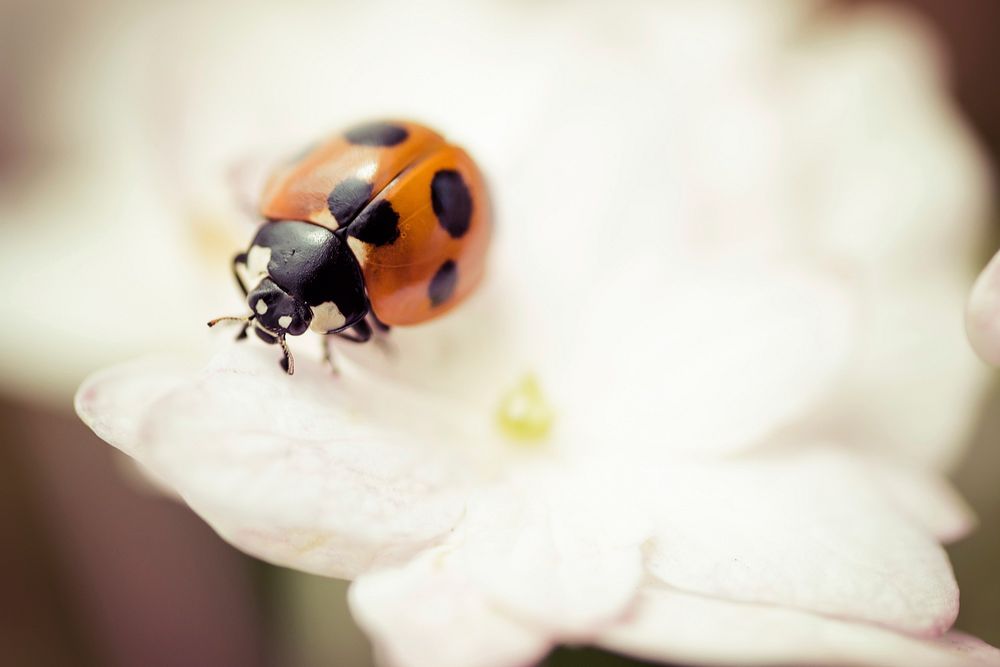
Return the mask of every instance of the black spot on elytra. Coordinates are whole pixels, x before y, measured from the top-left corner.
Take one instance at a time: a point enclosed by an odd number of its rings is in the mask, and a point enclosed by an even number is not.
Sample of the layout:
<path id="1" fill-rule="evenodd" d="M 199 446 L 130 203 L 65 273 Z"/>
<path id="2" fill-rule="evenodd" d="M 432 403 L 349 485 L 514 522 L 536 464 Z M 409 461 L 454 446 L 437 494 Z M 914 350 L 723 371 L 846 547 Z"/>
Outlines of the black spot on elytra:
<path id="1" fill-rule="evenodd" d="M 340 225 L 345 225 L 351 221 L 370 199 L 372 191 L 371 183 L 355 177 L 349 177 L 339 183 L 332 189 L 327 198 L 327 205 L 330 212 Z"/>
<path id="2" fill-rule="evenodd" d="M 394 146 L 406 140 L 409 132 L 403 127 L 389 123 L 377 122 L 356 126 L 346 131 L 344 135 L 348 141 L 354 144 L 385 147 Z"/>
<path id="3" fill-rule="evenodd" d="M 472 206 L 472 199 L 469 191 L 460 173 L 454 170 L 444 169 L 435 173 L 431 183 L 431 197 L 433 209 L 440 224 L 452 238 L 461 238 L 468 230 L 471 222 Z"/>
<path id="4" fill-rule="evenodd" d="M 456 263 L 451 260 L 447 260 L 441 266 L 430 281 L 428 292 L 432 307 L 436 307 L 449 300 L 453 294 L 457 285 L 458 276 Z"/>
<path id="5" fill-rule="evenodd" d="M 391 244 L 399 238 L 400 232 L 398 225 L 399 215 L 393 208 L 388 200 L 382 199 L 362 211 L 347 228 L 347 233 L 363 242 L 378 246 Z"/>

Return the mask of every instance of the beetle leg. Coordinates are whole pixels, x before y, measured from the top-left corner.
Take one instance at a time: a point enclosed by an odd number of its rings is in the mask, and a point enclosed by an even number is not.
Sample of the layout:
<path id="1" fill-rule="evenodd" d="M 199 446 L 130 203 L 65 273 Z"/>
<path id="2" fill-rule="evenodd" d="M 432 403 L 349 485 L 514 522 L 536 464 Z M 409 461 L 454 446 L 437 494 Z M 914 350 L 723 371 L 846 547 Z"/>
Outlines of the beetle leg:
<path id="1" fill-rule="evenodd" d="M 247 332 L 255 316 L 252 312 L 249 316 L 243 317 L 232 316 L 222 317 L 211 320 L 207 325 L 212 328 L 220 322 L 227 321 L 231 321 L 242 322 L 243 324 L 235 340 L 240 341 L 247 338 Z M 241 253 L 233 257 L 232 264 L 232 273 L 237 284 L 245 297 L 248 293 L 240 278 L 237 268 L 240 264 L 245 265 L 247 256 L 246 253 Z"/>
<path id="2" fill-rule="evenodd" d="M 233 257 L 232 264 L 232 273 L 237 284 L 244 295 L 247 296 L 248 292 L 247 288 L 243 283 L 237 270 L 237 266 L 241 264 L 246 267 L 247 257 L 247 253 L 241 253 Z"/>
<path id="3" fill-rule="evenodd" d="M 346 330 L 333 335 L 335 335 L 344 340 L 356 343 L 363 343 L 367 342 L 372 338 L 373 332 L 372 328 L 366 320 L 361 320 L 347 330 L 351 332 L 350 336 Z"/>
<path id="4" fill-rule="evenodd" d="M 323 360 L 335 374 L 339 372 L 333 358 L 331 342 L 332 337 L 358 344 L 373 341 L 384 351 L 390 354 L 394 352 L 386 339 L 385 334 L 390 328 L 377 320 L 371 323 L 366 320 L 361 320 L 347 330 L 329 334 L 323 335 Z"/>
<path id="5" fill-rule="evenodd" d="M 321 336 L 321 342 L 323 350 L 323 362 L 330 370 L 333 375 L 339 375 L 339 370 L 334 359 L 331 344 L 331 334 Z"/>
<path id="6" fill-rule="evenodd" d="M 287 345 L 284 334 L 276 337 L 277 341 L 281 348 L 284 356 L 280 362 L 280 364 L 283 369 L 289 375 L 294 375 L 294 360 Z"/>
<path id="7" fill-rule="evenodd" d="M 391 327 L 383 322 L 370 310 L 368 316 L 370 320 L 371 324 L 376 331 L 382 333 L 386 333 L 390 331 Z"/>
<path id="8" fill-rule="evenodd" d="M 374 342 L 386 356 L 391 357 L 396 353 L 396 349 L 392 343 L 392 338 L 388 335 L 391 331 L 391 327 L 378 319 L 374 313 L 370 311 L 369 315 L 374 331 Z"/>

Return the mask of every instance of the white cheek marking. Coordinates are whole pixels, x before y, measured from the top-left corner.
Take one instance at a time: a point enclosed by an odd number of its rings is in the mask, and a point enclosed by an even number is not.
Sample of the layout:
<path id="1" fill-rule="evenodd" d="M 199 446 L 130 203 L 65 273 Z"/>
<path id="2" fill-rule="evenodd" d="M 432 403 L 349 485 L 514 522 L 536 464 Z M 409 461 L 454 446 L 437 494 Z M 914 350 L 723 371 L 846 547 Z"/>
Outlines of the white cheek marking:
<path id="1" fill-rule="evenodd" d="M 290 315 L 280 316 L 278 320 L 279 327 L 287 329 L 292 322 L 292 318 Z"/>
<path id="2" fill-rule="evenodd" d="M 262 299 L 258 299 L 255 305 L 255 309 L 258 315 L 262 315 L 266 313 L 268 309 L 267 305 Z"/>
<path id="3" fill-rule="evenodd" d="M 246 265 L 237 263 L 236 268 L 239 279 L 248 292 L 254 290 L 267 275 L 267 267 L 271 257 L 271 249 L 264 247 L 253 245 L 247 253 Z"/>
<path id="4" fill-rule="evenodd" d="M 322 333 L 340 328 L 346 323 L 346 318 L 339 310 L 336 304 L 332 302 L 326 302 L 312 308 L 313 314 L 313 318 L 310 327 L 311 330 Z"/>
<path id="5" fill-rule="evenodd" d="M 249 250 L 247 256 L 247 266 L 248 272 L 252 275 L 267 274 L 267 267 L 270 261 L 272 253 L 270 248 L 254 245 Z"/>

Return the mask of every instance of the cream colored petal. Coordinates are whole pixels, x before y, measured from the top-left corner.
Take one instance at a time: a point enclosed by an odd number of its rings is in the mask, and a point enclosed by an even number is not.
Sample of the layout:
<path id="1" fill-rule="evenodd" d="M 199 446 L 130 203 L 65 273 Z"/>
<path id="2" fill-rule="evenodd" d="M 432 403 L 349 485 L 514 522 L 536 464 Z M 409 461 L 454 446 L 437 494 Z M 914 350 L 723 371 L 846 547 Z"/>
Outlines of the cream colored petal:
<path id="1" fill-rule="evenodd" d="M 1000 254 L 994 256 L 984 269 L 976 281 L 969 299 L 966 311 L 966 331 L 974 349 L 983 360 L 994 366 L 1000 366 Z"/>
<path id="2" fill-rule="evenodd" d="M 563 367 L 552 393 L 574 396 L 571 428 L 580 445 L 614 442 L 631 455 L 662 459 L 680 455 L 707 458 L 757 445 L 776 431 L 816 410 L 842 372 L 852 340 L 854 314 L 839 281 L 778 258 L 760 262 L 721 258 L 671 270 L 658 270 L 652 259 L 641 255 L 633 270 L 609 277 L 578 307 L 576 332 L 564 342 Z M 607 322 L 606 309 L 621 307 L 620 316 Z"/>
<path id="3" fill-rule="evenodd" d="M 898 665 L 917 667 L 944 667 L 1000 665 L 1000 651 L 962 633 L 949 633 L 939 637 L 919 638 L 871 625 L 821 616 L 785 607 L 743 603 L 683 593 L 668 589 L 647 589 L 631 616 L 602 635 L 600 644 L 612 650 L 649 660 L 696 665 L 810 665 L 836 667 L 894 667 Z"/>
<path id="4" fill-rule="evenodd" d="M 595 629 L 620 616 L 630 603 L 643 576 L 640 547 L 652 530 L 640 500 L 632 487 L 634 464 L 604 460 L 583 464 L 558 460 L 541 463 L 523 462 L 513 478 L 471 498 L 465 519 L 448 543 L 455 547 L 448 559 L 478 585 L 497 607 L 565 641 L 587 640 Z"/>
<path id="5" fill-rule="evenodd" d="M 114 445 L 127 454 L 133 455 L 141 445 L 141 426 L 150 408 L 159 400 L 185 383 L 195 371 L 191 360 L 169 359 L 147 359 L 115 366 L 90 376 L 78 390 L 75 399 L 75 408 L 78 415 L 98 436 Z"/>
<path id="6" fill-rule="evenodd" d="M 940 541 L 947 544 L 960 540 L 976 528 L 977 520 L 973 511 L 944 476 L 916 467 L 901 465 L 895 461 L 890 462 L 880 461 L 873 463 L 868 469 L 875 483 L 900 510 Z"/>
<path id="7" fill-rule="evenodd" d="M 404 567 L 365 574 L 352 584 L 349 595 L 353 616 L 372 639 L 381 664 L 387 667 L 509 667 L 531 664 L 543 657 L 550 647 L 551 639 L 532 623 L 522 623 L 497 607 L 483 592 L 476 582 L 447 566 L 447 550 L 438 548 L 428 551 Z"/>
<path id="8" fill-rule="evenodd" d="M 293 377 L 280 370 L 274 349 L 235 344 L 221 352 L 204 372 L 179 375 L 175 370 L 133 366 L 106 372 L 85 385 L 78 399 L 81 413 L 103 438 L 126 451 L 175 490 L 224 537 L 243 550 L 276 563 L 331 576 L 351 577 L 378 560 L 403 558 L 443 537 L 462 515 L 468 488 L 476 483 L 478 469 L 464 451 L 474 440 L 463 439 L 461 428 L 443 425 L 434 405 L 384 386 L 372 386 L 347 375 L 335 379 L 317 364 L 303 360 Z"/>
<path id="9" fill-rule="evenodd" d="M 657 578 L 681 590 L 733 600 L 789 607 L 875 623 L 913 634 L 936 635 L 950 628 L 958 611 L 958 591 L 947 557 L 936 541 L 899 509 L 865 469 L 833 452 L 818 451 L 797 456 L 779 456 L 700 467 L 681 466 L 659 472 L 653 482 L 658 485 L 654 497 L 658 514 L 656 535 L 647 552 L 647 567 Z"/>
<path id="10" fill-rule="evenodd" d="M 947 64 L 939 44 L 919 17 L 883 6 L 831 13 L 799 42 L 785 76 L 787 100 L 782 115 L 794 185 L 789 231 L 802 235 L 804 249 L 835 263 L 856 286 L 861 315 L 853 366 L 831 411 L 844 435 L 857 443 L 919 464 L 946 467 L 954 463 L 976 417 L 985 376 L 968 349 L 959 315 L 972 278 L 969 267 L 980 258 L 991 202 L 989 171 L 972 133 L 945 91 Z"/>

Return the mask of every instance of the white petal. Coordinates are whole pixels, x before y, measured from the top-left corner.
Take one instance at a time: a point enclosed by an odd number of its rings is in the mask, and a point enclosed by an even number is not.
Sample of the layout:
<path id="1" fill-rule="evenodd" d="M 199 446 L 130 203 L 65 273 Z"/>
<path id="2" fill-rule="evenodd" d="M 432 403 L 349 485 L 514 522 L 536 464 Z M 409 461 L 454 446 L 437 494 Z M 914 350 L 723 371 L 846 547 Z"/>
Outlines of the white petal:
<path id="1" fill-rule="evenodd" d="M 638 252 L 637 269 L 601 279 L 604 288 L 578 304 L 578 323 L 563 345 L 567 357 L 554 392 L 575 397 L 580 406 L 572 416 L 575 436 L 579 441 L 614 442 L 626 449 L 640 448 L 644 456 L 662 457 L 683 454 L 709 457 L 751 446 L 816 407 L 841 372 L 851 340 L 853 312 L 837 280 L 774 258 L 766 262 L 742 261 L 734 258 L 700 262 L 683 270 L 659 270 L 657 261 Z M 621 322 L 607 323 L 605 307 L 622 309 Z"/>
<path id="2" fill-rule="evenodd" d="M 498 608 L 482 591 L 477 583 L 447 565 L 448 549 L 440 547 L 429 551 L 405 566 L 366 574 L 358 578 L 350 588 L 349 599 L 352 612 L 356 620 L 372 639 L 381 662 L 390 667 L 509 667 L 531 664 L 542 657 L 551 645 L 549 638 L 533 625 L 520 622 Z"/>
<path id="3" fill-rule="evenodd" d="M 960 458 L 964 443 L 969 442 L 980 412 L 980 401 L 989 378 L 984 365 L 974 356 L 962 327 L 961 312 L 970 281 L 957 267 L 939 270 L 927 266 L 920 275 L 893 276 L 886 270 L 870 280 L 858 275 L 859 309 L 857 346 L 847 375 L 822 417 L 825 426 L 853 444 L 918 465 L 946 470 Z"/>
<path id="4" fill-rule="evenodd" d="M 647 566 L 656 577 L 681 590 L 748 602 L 767 603 L 878 623 L 914 634 L 937 634 L 951 626 L 958 611 L 958 591 L 946 556 L 935 540 L 896 509 L 868 475 L 841 458 L 827 453 L 756 461 L 731 461 L 711 468 L 678 467 L 660 474 L 658 534 L 648 550 Z"/>
<path id="5" fill-rule="evenodd" d="M 987 265 L 975 283 L 968 303 L 966 315 L 966 329 L 972 345 L 982 359 L 994 366 L 1000 366 L 1000 252 Z"/>
<path id="6" fill-rule="evenodd" d="M 522 463 L 521 479 L 503 484 L 477 496 L 470 502 L 466 518 L 448 543 L 456 546 L 452 559 L 480 587 L 496 606 L 565 640 L 586 640 L 595 629 L 620 616 L 633 598 L 642 576 L 640 547 L 651 531 L 648 522 L 643 521 L 638 499 L 627 489 L 632 476 L 610 464 L 588 470 L 572 469 L 568 462 L 560 461 L 542 465 L 526 474 L 529 463 Z"/>
<path id="7" fill-rule="evenodd" d="M 945 66 L 940 50 L 924 24 L 901 11 L 866 5 L 861 11 L 840 11 L 815 23 L 808 40 L 800 40 L 783 82 L 789 93 L 782 110 L 782 127 L 789 151 L 789 170 L 796 182 L 788 233 L 802 234 L 805 248 L 839 265 L 856 286 L 860 312 L 857 343 L 849 373 L 828 417 L 840 424 L 843 434 L 859 444 L 914 461 L 944 467 L 954 462 L 977 416 L 977 399 L 983 390 L 984 376 L 967 347 L 959 313 L 971 283 L 970 265 L 981 256 L 984 230 L 991 206 L 989 168 L 968 127 L 943 90 Z"/>
<path id="8" fill-rule="evenodd" d="M 556 642 L 588 642 L 599 629 L 620 618 L 632 602 L 642 576 L 640 545 L 648 534 L 649 526 L 629 518 L 636 508 L 626 489 L 626 478 L 610 464 L 564 474 L 567 463 L 524 461 L 518 478 L 496 484 L 471 498 L 466 516 L 447 541 L 406 565 L 363 574 L 351 589 L 351 606 L 358 620 L 374 638 L 392 665 L 524 665 Z"/>
<path id="9" fill-rule="evenodd" d="M 790 94 L 782 106 L 783 128 L 798 176 L 799 205 L 811 211 L 808 218 L 792 221 L 818 249 L 853 265 L 858 271 L 873 271 L 882 278 L 905 272 L 917 276 L 928 268 L 949 267 L 956 270 L 971 259 L 981 241 L 990 205 L 989 168 L 968 126 L 944 91 L 947 68 L 940 45 L 921 20 L 898 8 L 867 6 L 859 10 L 838 12 L 813 23 L 811 39 L 797 41 L 795 55 L 784 75 Z"/>
<path id="10" fill-rule="evenodd" d="M 475 478 L 476 468 L 459 448 L 465 444 L 457 430 L 441 424 L 433 406 L 383 385 L 372 386 L 346 375 L 334 379 L 316 364 L 301 362 L 295 376 L 288 377 L 278 368 L 276 351 L 244 343 L 224 350 L 207 370 L 178 381 L 174 373 L 159 375 L 148 368 L 124 368 L 98 376 L 81 391 L 80 404 L 90 423 L 102 425 L 102 436 L 124 449 L 171 486 L 224 537 L 250 553 L 278 563 L 333 576 L 352 576 L 380 558 L 401 558 L 429 544 L 452 527 L 463 511 L 465 491 Z"/>
<path id="11" fill-rule="evenodd" d="M 143 418 L 154 403 L 182 384 L 193 372 L 189 361 L 157 359 L 147 359 L 115 366 L 90 376 L 79 388 L 75 397 L 75 409 L 80 418 L 101 438 L 128 454 L 133 455 L 140 441 L 139 430 Z"/>
<path id="12" fill-rule="evenodd" d="M 920 639 L 870 625 L 823 617 L 798 610 L 721 600 L 666 590 L 650 590 L 646 592 L 630 617 L 604 634 L 599 643 L 608 648 L 649 660 L 698 665 L 829 665 L 940 667 L 1000 665 L 1000 651 L 962 633 L 950 633 L 938 638 Z"/>
<path id="13" fill-rule="evenodd" d="M 954 542 L 968 535 L 976 527 L 976 518 L 971 508 L 943 476 L 915 467 L 908 467 L 895 462 L 890 464 L 874 462 L 868 469 L 878 486 L 903 513 L 918 523 L 929 533 L 944 543 Z"/>

